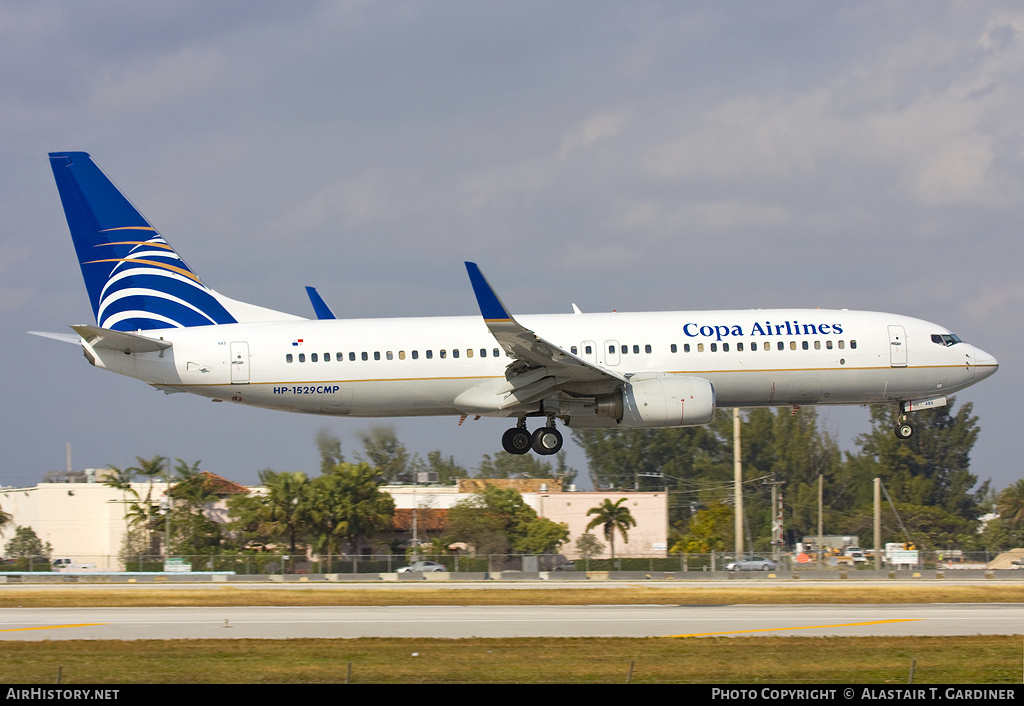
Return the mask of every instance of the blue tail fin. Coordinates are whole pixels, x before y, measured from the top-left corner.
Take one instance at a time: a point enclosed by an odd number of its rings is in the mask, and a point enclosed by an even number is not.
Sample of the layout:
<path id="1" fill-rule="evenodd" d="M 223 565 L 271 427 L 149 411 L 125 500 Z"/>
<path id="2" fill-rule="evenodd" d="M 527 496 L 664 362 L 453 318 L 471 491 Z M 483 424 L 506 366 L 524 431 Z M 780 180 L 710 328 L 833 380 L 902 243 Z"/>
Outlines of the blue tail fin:
<path id="1" fill-rule="evenodd" d="M 102 328 L 129 331 L 235 323 L 239 320 L 224 306 L 230 302 L 207 287 L 156 230 L 134 207 L 84 152 L 61 152 L 48 155 L 97 323 Z"/>

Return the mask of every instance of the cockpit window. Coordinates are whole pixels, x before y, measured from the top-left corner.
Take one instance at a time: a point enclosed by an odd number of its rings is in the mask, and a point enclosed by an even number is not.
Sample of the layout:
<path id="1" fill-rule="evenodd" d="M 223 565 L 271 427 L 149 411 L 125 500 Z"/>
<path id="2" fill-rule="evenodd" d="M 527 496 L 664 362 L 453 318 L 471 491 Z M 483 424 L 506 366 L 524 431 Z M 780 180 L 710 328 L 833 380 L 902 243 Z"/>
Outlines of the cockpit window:
<path id="1" fill-rule="evenodd" d="M 931 342 L 948 347 L 963 342 L 960 338 L 954 334 L 931 334 Z"/>

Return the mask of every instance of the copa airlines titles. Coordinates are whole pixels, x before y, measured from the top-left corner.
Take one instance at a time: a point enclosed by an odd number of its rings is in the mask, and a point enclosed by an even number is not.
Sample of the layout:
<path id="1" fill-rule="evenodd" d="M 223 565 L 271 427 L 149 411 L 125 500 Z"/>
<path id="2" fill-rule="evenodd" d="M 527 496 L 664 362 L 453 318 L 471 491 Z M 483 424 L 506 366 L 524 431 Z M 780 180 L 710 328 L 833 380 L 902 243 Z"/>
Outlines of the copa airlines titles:
<path id="1" fill-rule="evenodd" d="M 726 337 L 755 336 L 769 337 L 803 335 L 840 335 L 844 332 L 842 324 L 836 323 L 804 323 L 794 320 L 780 323 L 764 322 L 755 322 L 747 332 L 742 326 L 737 324 L 730 325 L 716 324 L 700 324 L 693 322 L 686 323 L 683 327 L 683 333 L 687 336 L 693 338 L 701 337 L 713 338 L 717 341 L 721 341 Z"/>

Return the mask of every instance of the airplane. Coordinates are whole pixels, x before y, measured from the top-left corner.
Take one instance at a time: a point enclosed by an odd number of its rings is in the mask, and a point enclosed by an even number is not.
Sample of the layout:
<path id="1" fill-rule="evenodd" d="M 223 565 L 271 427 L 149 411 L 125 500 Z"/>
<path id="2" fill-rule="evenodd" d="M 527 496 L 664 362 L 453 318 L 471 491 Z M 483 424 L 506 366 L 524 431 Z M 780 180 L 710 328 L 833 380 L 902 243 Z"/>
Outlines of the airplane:
<path id="1" fill-rule="evenodd" d="M 58 152 L 48 155 L 97 324 L 72 326 L 74 334 L 30 332 L 79 344 L 91 365 L 141 380 L 166 393 L 187 392 L 222 401 L 284 411 L 347 417 L 386 417 L 443 415 L 511 418 L 517 422 L 502 435 L 502 449 L 512 454 L 555 454 L 564 442 L 556 421 L 570 428 L 634 429 L 696 426 L 711 423 L 717 409 L 774 406 L 894 404 L 899 409 L 894 434 L 904 440 L 913 434 L 909 413 L 945 405 L 947 396 L 995 373 L 998 360 L 937 324 L 902 315 L 850 310 L 797 309 L 584 313 L 573 303 L 573 313 L 513 316 L 475 263 L 464 263 L 481 315 L 339 320 L 313 287 L 306 287 L 316 318 L 308 319 L 234 300 L 207 287 L 157 230 L 134 207 L 85 152 Z M 527 419 L 543 420 L 531 433 Z"/>

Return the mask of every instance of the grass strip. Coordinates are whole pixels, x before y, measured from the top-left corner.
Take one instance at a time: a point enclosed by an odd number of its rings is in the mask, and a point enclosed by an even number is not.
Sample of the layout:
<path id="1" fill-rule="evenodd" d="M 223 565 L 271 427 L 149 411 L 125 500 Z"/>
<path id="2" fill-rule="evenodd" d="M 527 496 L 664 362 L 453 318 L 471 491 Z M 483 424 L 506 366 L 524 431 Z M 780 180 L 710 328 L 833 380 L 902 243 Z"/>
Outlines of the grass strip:
<path id="1" fill-rule="evenodd" d="M 1024 603 L 1024 583 L 972 586 L 944 586 L 931 582 L 926 584 L 867 586 L 764 585 L 731 587 L 668 586 L 663 584 L 629 583 L 599 588 L 521 589 L 496 589 L 478 590 L 431 586 L 369 587 L 365 589 L 320 587 L 254 588 L 219 587 L 187 589 L 137 587 L 129 588 L 93 588 L 82 586 L 59 588 L 0 587 L 0 607 L 90 607 L 243 606 L 381 606 L 404 605 L 627 605 L 822 604 L 993 603 Z"/>
<path id="2" fill-rule="evenodd" d="M 905 684 L 914 663 L 914 684 L 1005 684 L 1022 682 L 1022 635 L 1015 636 L 810 638 L 806 637 L 613 638 L 403 639 L 362 638 L 356 639 L 120 641 L 77 641 L 0 643 L 0 682 L 22 684 L 52 684 L 59 669 L 63 684 L 289 684 L 344 683 L 351 664 L 352 684 L 624 684 L 632 664 L 632 684 Z"/>

